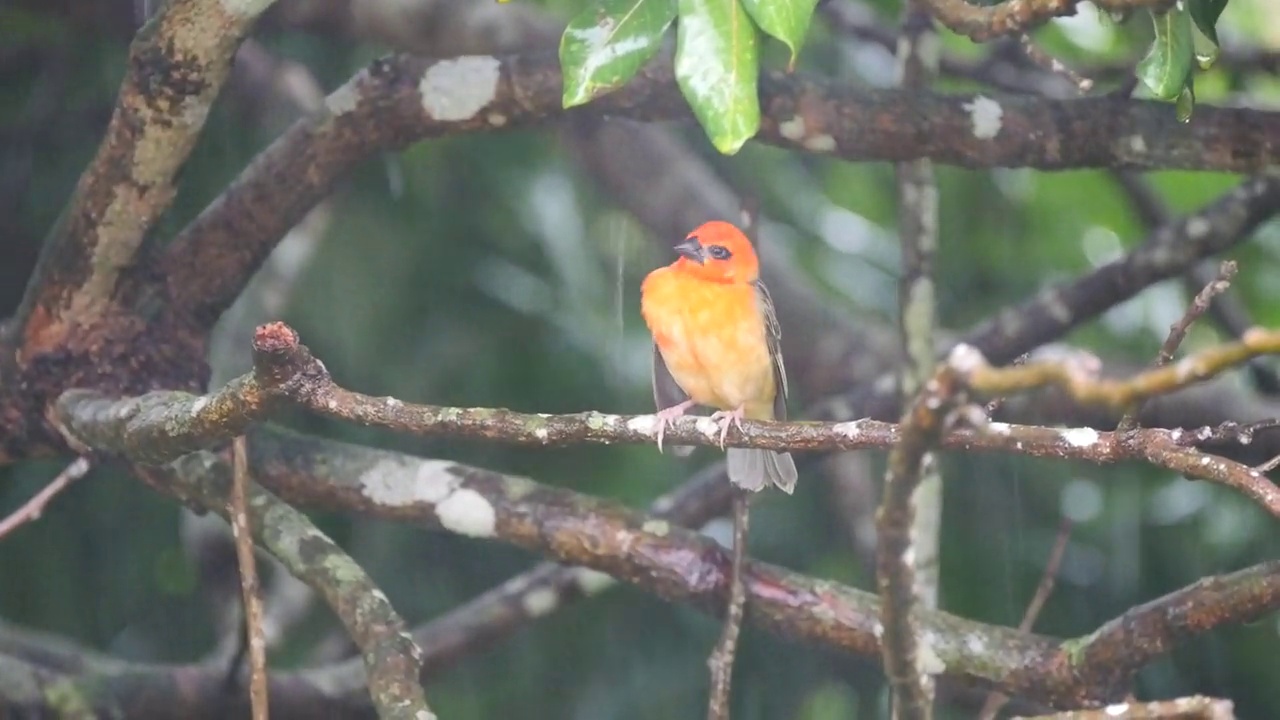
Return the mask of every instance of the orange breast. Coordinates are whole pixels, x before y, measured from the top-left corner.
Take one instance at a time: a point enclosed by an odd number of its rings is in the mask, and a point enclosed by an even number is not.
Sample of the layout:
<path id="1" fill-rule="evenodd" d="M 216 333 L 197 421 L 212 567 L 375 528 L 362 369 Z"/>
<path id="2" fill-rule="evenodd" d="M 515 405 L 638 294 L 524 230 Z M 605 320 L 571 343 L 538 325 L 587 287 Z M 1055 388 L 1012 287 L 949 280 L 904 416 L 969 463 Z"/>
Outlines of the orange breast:
<path id="1" fill-rule="evenodd" d="M 757 419 L 772 419 L 772 404 L 775 392 L 771 360 L 766 339 L 766 330 L 754 286 L 747 283 L 721 283 L 688 276 L 669 267 L 653 271 L 642 284 L 641 311 L 672 376 L 696 403 L 724 410 L 745 406 L 746 416 Z"/>

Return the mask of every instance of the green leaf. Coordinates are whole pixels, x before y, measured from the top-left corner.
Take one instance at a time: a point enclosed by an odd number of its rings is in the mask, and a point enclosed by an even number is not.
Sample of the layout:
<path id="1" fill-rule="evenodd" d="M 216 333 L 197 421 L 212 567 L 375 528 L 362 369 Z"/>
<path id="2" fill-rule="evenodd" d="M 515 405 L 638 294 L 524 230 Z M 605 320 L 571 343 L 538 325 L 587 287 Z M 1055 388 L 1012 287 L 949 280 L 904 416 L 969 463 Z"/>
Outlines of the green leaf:
<path id="1" fill-rule="evenodd" d="M 663 35 L 676 16 L 677 0 L 603 0 L 598 3 L 592 2 L 589 7 L 570 21 L 562 36 L 559 53 L 564 82 L 562 103 L 565 108 L 577 106 L 616 89 L 630 80 L 661 46 Z"/>
<path id="2" fill-rule="evenodd" d="M 683 94 L 714 146 L 723 154 L 734 155 L 759 129 L 760 115 L 757 84 L 759 68 L 756 28 L 738 0 L 679 0 L 679 17 L 675 63 L 676 78 Z"/>
<path id="3" fill-rule="evenodd" d="M 1218 58 L 1220 54 L 1220 49 L 1218 45 L 1206 37 L 1197 27 L 1193 27 L 1192 31 L 1193 35 L 1193 49 L 1196 62 L 1198 66 L 1201 70 L 1208 70 Z"/>
<path id="4" fill-rule="evenodd" d="M 1219 43 L 1216 33 L 1216 23 L 1227 4 L 1229 0 L 1187 0 L 1191 17 L 1199 29 L 1216 47 Z"/>
<path id="5" fill-rule="evenodd" d="M 1152 13 L 1155 26 L 1155 39 L 1150 50 L 1137 67 L 1138 77 L 1159 99 L 1171 101 L 1179 97 L 1189 78 L 1192 70 L 1193 43 L 1191 21 L 1185 9 L 1176 8 L 1164 13 Z"/>
<path id="6" fill-rule="evenodd" d="M 742 0 L 742 4 L 761 30 L 784 43 L 790 51 L 789 69 L 793 69 L 806 35 L 818 0 Z"/>
<path id="7" fill-rule="evenodd" d="M 1187 123 L 1191 118 L 1194 109 L 1195 97 L 1193 84 L 1189 82 L 1183 89 L 1175 101 L 1175 114 L 1177 119 L 1183 123 Z"/>

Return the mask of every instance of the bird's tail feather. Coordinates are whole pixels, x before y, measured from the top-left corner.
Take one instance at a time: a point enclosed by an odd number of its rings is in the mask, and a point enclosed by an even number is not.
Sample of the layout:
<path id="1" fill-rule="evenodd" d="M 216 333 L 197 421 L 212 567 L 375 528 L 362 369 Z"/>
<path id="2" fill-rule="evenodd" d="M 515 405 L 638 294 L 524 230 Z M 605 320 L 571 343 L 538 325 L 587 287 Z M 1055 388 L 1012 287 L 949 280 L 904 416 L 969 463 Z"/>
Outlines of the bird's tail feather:
<path id="1" fill-rule="evenodd" d="M 766 449 L 746 448 L 728 448 L 727 453 L 727 468 L 730 481 L 735 485 L 751 492 L 758 492 L 770 483 L 789 495 L 793 492 L 797 478 L 797 470 L 790 453 L 781 453 Z"/>
<path id="2" fill-rule="evenodd" d="M 665 449 L 669 450 L 674 457 L 687 457 L 693 453 L 695 449 L 695 446 L 682 446 L 679 445 L 675 446 L 668 446 Z"/>

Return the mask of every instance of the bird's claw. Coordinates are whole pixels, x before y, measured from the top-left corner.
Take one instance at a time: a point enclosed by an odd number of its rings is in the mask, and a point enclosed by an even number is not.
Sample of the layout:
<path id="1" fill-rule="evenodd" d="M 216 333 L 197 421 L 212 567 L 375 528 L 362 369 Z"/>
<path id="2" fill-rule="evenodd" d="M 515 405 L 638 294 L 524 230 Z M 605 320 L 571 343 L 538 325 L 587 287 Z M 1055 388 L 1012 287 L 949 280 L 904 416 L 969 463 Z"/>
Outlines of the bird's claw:
<path id="1" fill-rule="evenodd" d="M 728 430 L 731 425 L 736 426 L 740 432 L 743 430 L 741 422 L 744 416 L 744 407 L 739 407 L 731 411 L 717 411 L 709 417 L 720 425 L 720 446 L 722 450 L 725 448 Z"/>
<path id="2" fill-rule="evenodd" d="M 695 404 L 691 399 L 673 406 L 659 410 L 655 414 L 657 420 L 656 439 L 659 452 L 663 453 L 663 440 L 666 426 L 674 420 L 683 416 L 689 408 Z"/>

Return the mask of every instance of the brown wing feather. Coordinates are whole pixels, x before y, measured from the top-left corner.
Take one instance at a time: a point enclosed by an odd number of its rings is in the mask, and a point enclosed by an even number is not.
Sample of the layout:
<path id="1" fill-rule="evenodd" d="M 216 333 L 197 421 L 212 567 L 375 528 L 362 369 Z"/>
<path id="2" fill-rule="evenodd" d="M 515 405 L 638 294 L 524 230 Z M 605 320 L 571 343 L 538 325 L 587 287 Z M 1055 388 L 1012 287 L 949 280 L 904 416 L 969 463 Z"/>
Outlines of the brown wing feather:
<path id="1" fill-rule="evenodd" d="M 667 367 L 656 342 L 653 346 L 652 373 L 652 384 L 656 409 L 661 410 L 676 405 L 689 399 L 688 395 L 677 383 Z"/>
<path id="2" fill-rule="evenodd" d="M 772 361 L 775 387 L 774 410 L 774 419 L 781 421 L 787 418 L 786 403 L 788 392 L 788 383 L 781 348 L 781 330 L 769 292 L 762 280 L 757 279 L 755 283 L 758 301 L 766 322 L 766 338 Z"/>
<path id="3" fill-rule="evenodd" d="M 655 342 L 653 349 L 651 379 L 656 409 L 661 410 L 678 404 L 690 399 L 688 395 L 679 385 L 671 374 Z M 694 451 L 694 446 L 670 446 L 670 451 L 678 457 L 686 457 Z"/>

